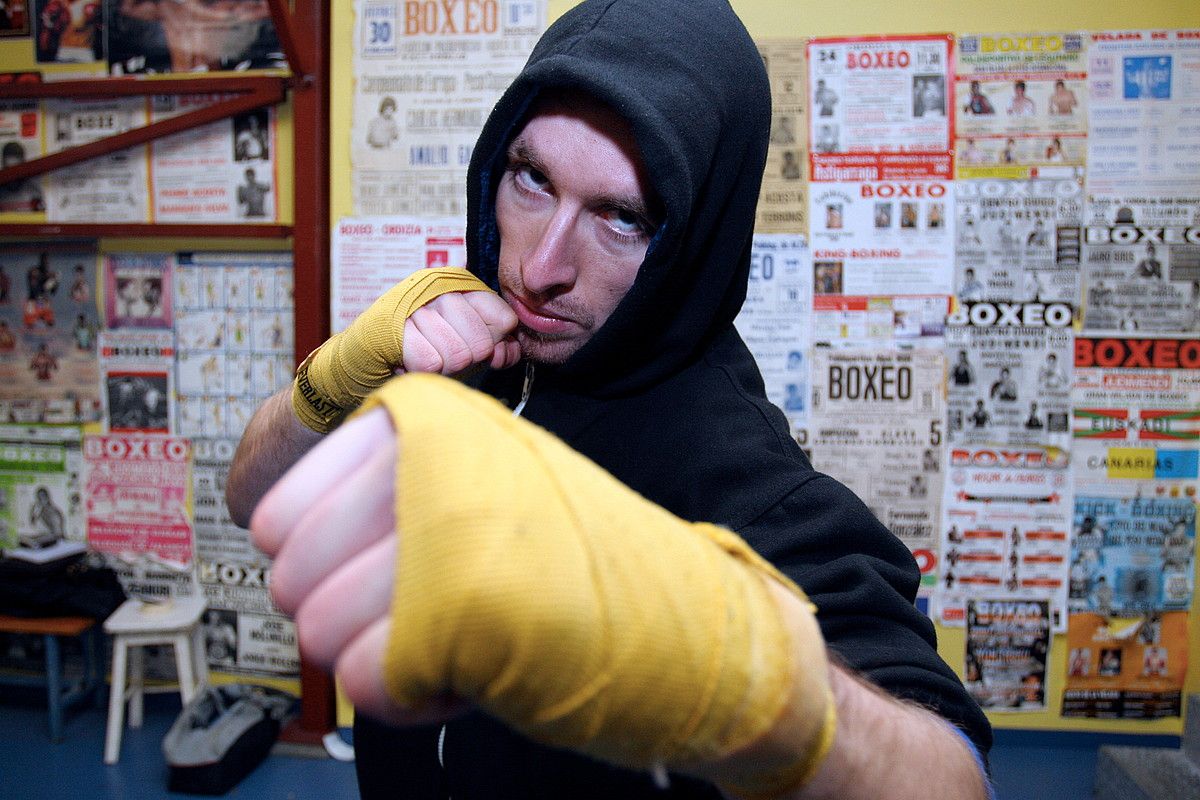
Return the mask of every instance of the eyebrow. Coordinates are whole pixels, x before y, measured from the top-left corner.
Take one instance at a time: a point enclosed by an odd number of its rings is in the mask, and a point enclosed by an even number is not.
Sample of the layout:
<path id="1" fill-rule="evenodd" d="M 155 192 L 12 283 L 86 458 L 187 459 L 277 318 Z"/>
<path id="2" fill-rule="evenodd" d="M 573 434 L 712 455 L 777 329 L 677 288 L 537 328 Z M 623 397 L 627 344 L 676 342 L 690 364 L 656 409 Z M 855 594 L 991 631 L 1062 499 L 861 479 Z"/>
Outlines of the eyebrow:
<path id="1" fill-rule="evenodd" d="M 660 214 L 654 213 L 640 193 L 631 195 L 602 193 L 593 197 L 593 201 L 599 205 L 627 211 L 647 221 L 656 227 L 661 223 Z M 522 134 L 517 136 L 510 145 L 506 154 L 509 167 L 515 164 L 527 165 L 549 177 L 550 171 Z"/>

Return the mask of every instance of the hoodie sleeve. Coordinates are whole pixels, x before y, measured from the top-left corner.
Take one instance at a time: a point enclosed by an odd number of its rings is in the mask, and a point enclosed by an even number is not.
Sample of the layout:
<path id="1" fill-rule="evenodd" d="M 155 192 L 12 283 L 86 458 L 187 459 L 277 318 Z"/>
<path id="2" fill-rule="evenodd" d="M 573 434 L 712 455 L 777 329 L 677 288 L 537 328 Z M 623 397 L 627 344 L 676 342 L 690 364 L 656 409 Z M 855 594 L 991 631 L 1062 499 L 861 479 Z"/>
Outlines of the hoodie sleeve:
<path id="1" fill-rule="evenodd" d="M 906 547 L 886 529 L 848 488 L 826 475 L 815 474 L 738 533 L 805 591 L 817 608 L 817 618 L 829 649 L 846 665 L 892 695 L 931 709 L 964 732 L 985 759 L 992 742 L 991 725 L 936 649 L 936 637 L 932 622 L 912 605 L 920 578 L 917 567 Z"/>

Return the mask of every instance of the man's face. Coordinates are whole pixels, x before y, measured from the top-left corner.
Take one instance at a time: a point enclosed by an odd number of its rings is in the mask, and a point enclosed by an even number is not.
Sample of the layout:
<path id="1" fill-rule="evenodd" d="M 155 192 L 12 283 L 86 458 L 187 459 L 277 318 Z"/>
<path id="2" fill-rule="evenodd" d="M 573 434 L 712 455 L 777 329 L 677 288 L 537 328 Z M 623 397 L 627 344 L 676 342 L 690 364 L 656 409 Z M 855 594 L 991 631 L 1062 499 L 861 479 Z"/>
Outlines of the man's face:
<path id="1" fill-rule="evenodd" d="M 508 148 L 508 164 L 496 197 L 496 213 L 500 236 L 499 281 L 501 294 L 520 319 L 517 335 L 524 356 L 538 363 L 561 364 L 584 345 L 607 320 L 632 285 L 645 256 L 655 226 L 652 193 L 627 121 L 606 107 L 580 99 L 545 99 Z"/>

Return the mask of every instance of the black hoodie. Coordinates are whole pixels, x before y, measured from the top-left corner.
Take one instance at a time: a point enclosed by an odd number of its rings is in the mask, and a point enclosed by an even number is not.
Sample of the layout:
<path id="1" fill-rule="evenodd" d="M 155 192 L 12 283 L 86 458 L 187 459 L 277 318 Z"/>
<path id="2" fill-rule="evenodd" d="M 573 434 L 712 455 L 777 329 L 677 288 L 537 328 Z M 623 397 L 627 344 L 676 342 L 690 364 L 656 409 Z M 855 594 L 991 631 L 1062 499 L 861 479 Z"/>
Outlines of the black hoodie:
<path id="1" fill-rule="evenodd" d="M 789 435 L 785 417 L 767 401 L 757 366 L 732 324 L 745 296 L 755 209 L 766 155 L 770 122 L 769 84 L 760 55 L 726 0 L 588 0 L 559 19 L 542 38 L 520 76 L 501 98 L 480 135 L 468 175 L 468 262 L 471 270 L 496 289 L 499 241 L 493 204 L 508 144 L 520 129 L 533 99 L 541 89 L 576 89 L 604 101 L 629 121 L 664 214 L 634 284 L 600 331 L 560 368 L 538 367 L 523 416 L 553 432 L 644 496 L 687 520 L 716 522 L 737 532 L 805 589 L 815 604 L 826 641 L 836 657 L 889 692 L 933 709 L 958 725 L 985 755 L 992 740 L 987 720 L 936 652 L 932 625 L 911 604 L 920 578 L 910 553 L 846 487 L 814 471 Z M 534 744 L 477 713 L 440 729 L 390 732 L 364 720 L 355 724 L 358 769 L 364 797 L 551 798 L 720 797 L 713 787 L 676 777 L 667 793 L 656 791 L 649 777 Z M 524 368 L 486 374 L 478 387 L 512 404 L 520 397 Z"/>

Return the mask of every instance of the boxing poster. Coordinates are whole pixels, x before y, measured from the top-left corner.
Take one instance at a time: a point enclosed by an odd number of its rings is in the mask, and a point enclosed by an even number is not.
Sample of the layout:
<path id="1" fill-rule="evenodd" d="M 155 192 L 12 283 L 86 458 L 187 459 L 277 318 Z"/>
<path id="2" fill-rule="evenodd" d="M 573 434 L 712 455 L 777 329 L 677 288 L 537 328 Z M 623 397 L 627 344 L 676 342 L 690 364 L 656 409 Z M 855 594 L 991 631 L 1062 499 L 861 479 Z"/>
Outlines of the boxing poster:
<path id="1" fill-rule="evenodd" d="M 202 621 L 205 640 L 205 654 L 210 669 L 241 674 L 295 677 L 299 663 L 294 624 L 277 609 L 270 596 L 270 561 L 253 545 L 249 531 L 234 524 L 229 516 L 224 495 L 230 465 L 237 446 L 237 439 L 193 439 L 194 455 L 193 475 L 195 544 L 198 578 L 208 606 Z"/>
<path id="2" fill-rule="evenodd" d="M 758 234 L 754 238 L 746 299 L 735 321 L 738 330 L 753 355 L 762 375 L 768 399 L 783 411 L 795 436 L 802 445 L 807 443 L 805 429 L 811 406 L 809 387 L 810 360 L 809 356 L 811 292 L 810 254 L 800 235 Z"/>
<path id="3" fill-rule="evenodd" d="M 1046 676 L 1051 637 L 1050 630 L 1049 603 L 1045 601 L 1020 601 L 1002 599 L 969 599 L 966 612 L 966 643 L 964 663 L 964 685 L 982 709 L 991 712 L 1017 712 L 1040 711 L 1046 708 Z"/>
<path id="4" fill-rule="evenodd" d="M 48 220 L 59 222 L 147 222 L 149 218 L 147 147 L 139 145 L 55 170 L 43 178 Z M 57 152 L 147 125 L 146 102 L 142 97 L 93 99 L 47 99 L 43 101 L 49 152 Z"/>
<path id="5" fill-rule="evenodd" d="M 97 420 L 100 415 L 99 374 L 96 353 L 96 334 L 100 324 L 96 300 L 96 255 L 93 242 L 8 243 L 0 251 L 0 422 L 72 422 Z"/>
<path id="6" fill-rule="evenodd" d="M 275 109 L 267 106 L 154 141 L 151 145 L 151 187 L 153 216 L 156 222 L 218 223 L 225 222 L 265 223 L 277 221 L 279 203 Z M 210 105 L 222 97 L 207 95 L 156 96 L 151 99 L 152 121 L 156 122 Z"/>
<path id="7" fill-rule="evenodd" d="M 1086 36 L 1079 32 L 1007 33 L 959 36 L 956 41 L 955 82 L 957 173 L 958 178 L 988 177 L 1018 179 L 1033 177 L 1071 177 L 1080 173 L 1087 156 L 1087 87 Z"/>
<path id="8" fill-rule="evenodd" d="M 1200 183 L 1189 187 L 1183 182 L 1177 195 L 1157 198 L 1138 193 L 1113 197 L 1091 197 L 1086 205 L 1083 244 L 1083 327 L 1085 331 L 1141 331 L 1155 333 L 1200 333 Z"/>
<path id="9" fill-rule="evenodd" d="M 398 282 L 420 269 L 428 267 L 466 267 L 465 224 L 458 218 L 424 219 L 413 217 L 393 217 L 373 218 L 359 217 L 341 219 L 333 230 L 331 281 L 331 326 L 334 333 L 343 330 L 363 311 Z"/>
<path id="10" fill-rule="evenodd" d="M 0 103 L 0 168 L 11 167 L 42 156 L 42 118 L 39 103 L 33 99 Z M 6 214 L 31 213 L 45 211 L 45 199 L 41 176 L 0 184 L 0 219 Z"/>
<path id="11" fill-rule="evenodd" d="M 816 38 L 809 41 L 810 157 L 812 182 L 947 180 L 953 178 L 953 147 L 951 133 L 956 112 L 950 90 L 952 35 L 929 34 L 885 36 Z"/>
<path id="12" fill-rule="evenodd" d="M 1081 218 L 1083 214 L 1084 196 L 1082 180 L 1077 178 L 1000 179 L 957 180 L 956 185 L 956 232 L 954 293 L 959 303 L 986 301 L 1058 303 L 1077 304 L 1080 290 L 1080 269 L 1082 254 Z"/>
<path id="13" fill-rule="evenodd" d="M 193 552 L 191 512 L 189 507 L 190 489 L 191 446 L 187 440 L 169 436 L 118 433 L 85 436 L 83 447 L 87 475 L 85 499 L 87 538 L 90 549 L 129 561 L 136 561 L 140 555 L 148 555 L 169 564 L 186 566 L 192 562 Z"/>
<path id="14" fill-rule="evenodd" d="M 127 433 L 168 434 L 176 431 L 176 389 L 172 367 L 174 356 L 174 336 L 171 331 L 126 329 L 102 331 L 99 336 L 100 365 L 105 429 L 110 432 Z"/>
<path id="15" fill-rule="evenodd" d="M 768 72 L 772 97 L 772 115 L 770 141 L 755 219 L 755 232 L 761 234 L 807 234 L 807 207 L 806 190 L 808 114 L 806 64 L 805 56 L 807 40 L 773 38 L 755 42 Z"/>
<path id="16" fill-rule="evenodd" d="M 1200 180 L 1200 128 L 1194 123 L 1200 111 L 1200 83 L 1194 78 L 1200 68 L 1200 29 L 1176 30 L 1136 30 L 1091 32 L 1088 47 L 1088 109 L 1089 121 L 1087 190 L 1092 197 L 1163 197 L 1196 196 Z"/>
<path id="17" fill-rule="evenodd" d="M 406 3 L 399 0 L 355 0 L 353 36 L 354 97 L 350 147 L 354 214 L 375 216 L 393 215 L 465 218 L 465 173 L 479 132 L 500 94 L 518 74 L 546 25 L 546 0 L 508 0 L 476 6 L 466 3 Z"/>
<path id="18" fill-rule="evenodd" d="M 945 180 L 879 181 L 813 183 L 810 187 L 810 226 L 813 266 L 813 341 L 847 345 L 920 344 L 928 346 L 942 336 L 952 288 L 954 243 L 954 182 Z"/>
<path id="19" fill-rule="evenodd" d="M 1087 717 L 1101 719 L 1152 719 L 1180 716 L 1181 699 L 1188 663 L 1188 621 L 1186 612 L 1172 611 L 1129 617 L 1113 617 L 1091 612 L 1071 614 L 1067 635 L 1068 661 L 1061 713 L 1065 717 Z"/>
<path id="20" fill-rule="evenodd" d="M 928 594 L 936 584 L 938 566 L 937 537 L 943 488 L 942 464 L 945 441 L 944 357 L 938 350 L 907 351 L 825 348 L 813 350 L 813 400 L 809 426 L 810 458 L 814 468 L 841 481 L 863 500 L 875 516 L 912 551 L 922 575 L 922 594 Z"/>
<path id="21" fill-rule="evenodd" d="M 1067 450 L 1071 443 L 1070 418 L 1073 308 L 1064 303 L 978 303 L 964 303 L 952 317 L 945 336 L 948 363 L 949 403 L 948 431 L 950 442 L 960 444 L 1047 445 Z"/>
<path id="22" fill-rule="evenodd" d="M 1065 628 L 1072 503 L 1068 453 L 1053 447 L 1015 446 L 952 445 L 949 450 L 942 510 L 940 592 L 934 599 L 935 618 L 944 624 L 962 626 L 968 600 L 994 598 L 998 593 L 1015 600 L 1049 600 L 1052 630 L 1059 633 Z"/>
<path id="23" fill-rule="evenodd" d="M 1076 485 L 1106 495 L 1122 497 L 1149 496 L 1195 496 L 1200 475 L 1200 342 L 1197 338 L 1097 336 L 1080 335 L 1074 341 L 1074 384 L 1072 395 L 1073 474 Z"/>

